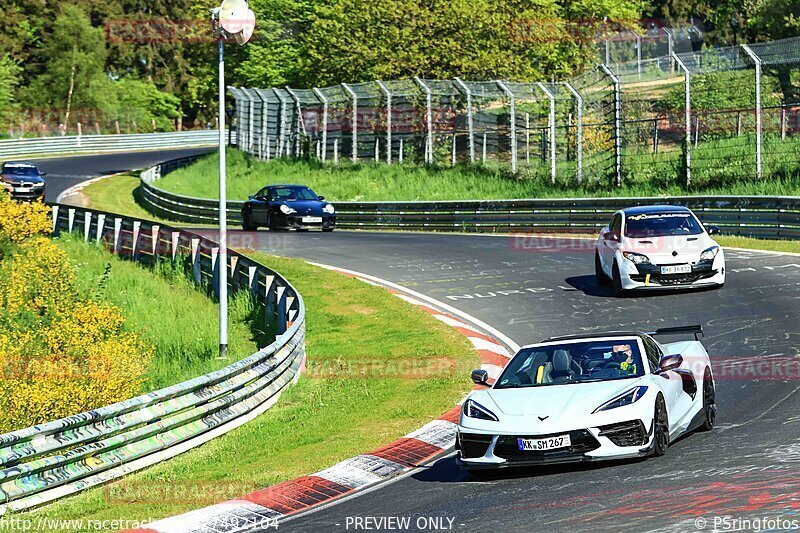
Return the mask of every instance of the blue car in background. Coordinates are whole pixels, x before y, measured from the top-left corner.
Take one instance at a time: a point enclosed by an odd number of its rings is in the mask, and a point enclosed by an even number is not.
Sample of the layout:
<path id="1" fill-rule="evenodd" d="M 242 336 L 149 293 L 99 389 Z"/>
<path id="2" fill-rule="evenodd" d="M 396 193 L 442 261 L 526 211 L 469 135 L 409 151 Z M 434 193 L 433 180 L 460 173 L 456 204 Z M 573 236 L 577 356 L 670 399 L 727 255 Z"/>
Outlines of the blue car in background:
<path id="1" fill-rule="evenodd" d="M 25 162 L 5 162 L 0 169 L 0 184 L 14 199 L 31 201 L 34 200 L 43 200 L 45 192 L 45 181 L 43 178 L 44 174 L 33 163 Z"/>
<path id="2" fill-rule="evenodd" d="M 245 231 L 252 231 L 262 227 L 266 227 L 273 231 L 295 229 L 299 231 L 305 231 L 309 229 L 320 229 L 325 232 L 333 231 L 336 223 L 336 216 L 334 206 L 326 201 L 324 196 L 317 196 L 309 187 L 298 185 L 269 185 L 260 190 L 257 194 L 251 195 L 242 208 L 242 226 Z"/>

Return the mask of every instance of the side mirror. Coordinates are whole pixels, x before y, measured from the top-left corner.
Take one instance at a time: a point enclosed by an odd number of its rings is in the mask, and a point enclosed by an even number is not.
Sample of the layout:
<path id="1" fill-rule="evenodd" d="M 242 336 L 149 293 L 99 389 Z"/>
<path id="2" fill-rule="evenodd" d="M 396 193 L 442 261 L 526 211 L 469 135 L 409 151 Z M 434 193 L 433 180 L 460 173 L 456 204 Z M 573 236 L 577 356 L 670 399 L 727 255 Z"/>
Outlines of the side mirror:
<path id="1" fill-rule="evenodd" d="M 714 235 L 719 234 L 720 230 L 719 227 L 715 226 L 709 226 L 707 229 L 707 233 L 710 235 Z"/>
<path id="2" fill-rule="evenodd" d="M 483 385 L 488 385 L 487 380 L 488 382 L 488 371 L 481 369 L 477 369 L 472 371 L 471 376 L 472 381 L 476 384 Z"/>
<path id="3" fill-rule="evenodd" d="M 318 199 L 321 201 L 325 200 L 325 196 L 318 196 Z"/>
<path id="4" fill-rule="evenodd" d="M 616 233 L 612 231 L 608 231 L 603 234 L 603 239 L 616 242 L 620 242 L 620 238 Z"/>
<path id="5" fill-rule="evenodd" d="M 43 172 L 39 174 L 41 175 L 39 176 L 43 176 L 42 177 L 49 175 L 45 172 Z"/>
<path id="6" fill-rule="evenodd" d="M 674 355 L 668 355 L 663 357 L 659 362 L 659 366 L 658 373 L 663 373 L 668 371 L 673 370 L 681 366 L 683 362 L 683 357 L 678 354 Z"/>

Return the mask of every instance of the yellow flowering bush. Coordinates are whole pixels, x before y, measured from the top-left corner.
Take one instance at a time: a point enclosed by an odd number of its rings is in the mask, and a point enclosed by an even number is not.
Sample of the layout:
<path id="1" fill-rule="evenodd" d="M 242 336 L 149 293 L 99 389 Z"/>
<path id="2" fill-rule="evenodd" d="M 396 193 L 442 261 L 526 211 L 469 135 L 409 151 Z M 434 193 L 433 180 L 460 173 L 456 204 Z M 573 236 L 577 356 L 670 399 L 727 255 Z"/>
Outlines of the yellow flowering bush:
<path id="1" fill-rule="evenodd" d="M 126 399 L 140 393 L 154 349 L 137 334 L 126 330 L 122 313 L 115 306 L 94 301 L 80 294 L 76 287 L 75 272 L 65 253 L 44 235 L 51 229 L 48 212 L 34 204 L 18 204 L 0 196 L 0 299 L 0 433 L 59 418 Z"/>

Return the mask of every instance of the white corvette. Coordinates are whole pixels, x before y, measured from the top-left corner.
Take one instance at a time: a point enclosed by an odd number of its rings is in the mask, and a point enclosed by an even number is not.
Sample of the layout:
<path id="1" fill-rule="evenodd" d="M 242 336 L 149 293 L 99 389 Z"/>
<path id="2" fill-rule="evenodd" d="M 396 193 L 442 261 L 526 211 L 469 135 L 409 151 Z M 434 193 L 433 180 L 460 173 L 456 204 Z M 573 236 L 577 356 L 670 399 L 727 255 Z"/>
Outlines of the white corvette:
<path id="1" fill-rule="evenodd" d="M 690 209 L 680 206 L 643 206 L 624 209 L 615 213 L 609 225 L 601 230 L 596 243 L 595 262 L 595 274 L 599 283 L 612 283 L 617 296 L 621 296 L 627 291 L 633 289 L 662 289 L 666 287 L 683 287 L 722 286 L 725 282 L 725 263 L 723 249 L 709 236 L 719 232 L 716 227 L 710 225 L 708 232 Z"/>
<path id="2" fill-rule="evenodd" d="M 464 402 L 457 430 L 457 461 L 464 469 L 475 470 L 541 464 L 621 459 L 664 454 L 671 440 L 696 429 L 711 430 L 716 414 L 715 387 L 709 357 L 702 343 L 696 340 L 703 330 L 700 326 L 661 329 L 651 333 L 627 332 L 559 337 L 521 348 L 489 388 L 473 391 Z M 695 333 L 695 340 L 660 344 L 652 336 Z M 489 386 L 486 370 L 474 370 L 472 377 L 476 383 Z"/>

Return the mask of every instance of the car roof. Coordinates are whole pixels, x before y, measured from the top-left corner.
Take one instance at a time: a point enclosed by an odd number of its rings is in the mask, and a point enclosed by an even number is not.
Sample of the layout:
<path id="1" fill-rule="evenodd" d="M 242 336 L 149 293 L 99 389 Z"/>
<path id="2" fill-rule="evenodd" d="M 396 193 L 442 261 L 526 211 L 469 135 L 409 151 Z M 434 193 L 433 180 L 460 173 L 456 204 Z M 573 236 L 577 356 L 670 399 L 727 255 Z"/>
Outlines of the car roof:
<path id="1" fill-rule="evenodd" d="M 675 205 L 648 205 L 646 206 L 636 206 L 623 209 L 622 211 L 626 216 L 630 215 L 654 213 L 675 212 L 680 212 L 685 213 L 690 211 L 687 207 Z"/>
<path id="2" fill-rule="evenodd" d="M 551 337 L 541 342 L 563 341 L 570 340 L 588 340 L 615 337 L 642 337 L 646 334 L 642 332 L 622 331 L 609 331 L 611 332 L 595 333 L 586 333 Z"/>
<path id="3" fill-rule="evenodd" d="M 36 165 L 30 162 L 23 162 L 9 161 L 3 163 L 3 167 L 7 167 L 12 168 L 16 167 L 21 168 L 37 168 Z"/>
<path id="4" fill-rule="evenodd" d="M 267 188 L 309 188 L 309 187 L 305 185 L 291 184 L 271 184 L 264 187 Z"/>

